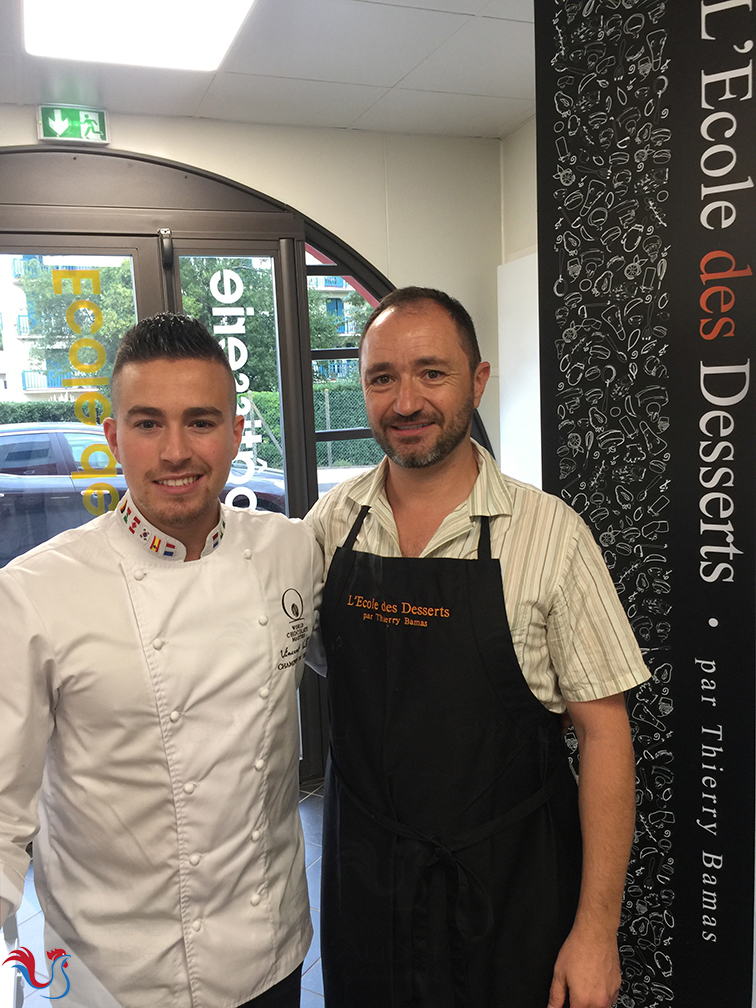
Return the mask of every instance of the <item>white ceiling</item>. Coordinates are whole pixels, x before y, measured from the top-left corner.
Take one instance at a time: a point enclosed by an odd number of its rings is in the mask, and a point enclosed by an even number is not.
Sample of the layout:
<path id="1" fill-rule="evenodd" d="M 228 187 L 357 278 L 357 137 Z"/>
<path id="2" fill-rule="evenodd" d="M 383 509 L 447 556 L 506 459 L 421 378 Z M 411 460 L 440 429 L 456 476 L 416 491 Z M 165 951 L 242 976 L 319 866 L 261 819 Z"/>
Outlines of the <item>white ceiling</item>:
<path id="1" fill-rule="evenodd" d="M 23 50 L 21 0 L 0 0 L 0 104 L 69 103 L 101 107 L 112 113 L 210 118 L 248 123 L 324 127 L 455 136 L 503 137 L 534 115 L 533 0 L 257 0 L 220 68 L 214 73 L 162 70 L 28 56 Z M 82 52 L 87 48 L 86 26 L 81 27 Z M 212 18 L 213 0 L 206 0 L 207 16 Z"/>

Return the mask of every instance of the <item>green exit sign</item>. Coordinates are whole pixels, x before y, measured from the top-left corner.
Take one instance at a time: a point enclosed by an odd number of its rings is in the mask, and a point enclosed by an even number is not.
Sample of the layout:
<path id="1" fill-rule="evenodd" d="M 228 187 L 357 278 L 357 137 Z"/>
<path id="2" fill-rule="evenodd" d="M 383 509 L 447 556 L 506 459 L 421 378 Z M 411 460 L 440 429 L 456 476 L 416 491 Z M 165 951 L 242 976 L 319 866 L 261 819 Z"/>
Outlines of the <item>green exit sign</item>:
<path id="1" fill-rule="evenodd" d="M 104 110 L 66 105 L 38 106 L 38 138 L 46 140 L 56 140 L 103 144 L 109 143 L 106 114 Z"/>

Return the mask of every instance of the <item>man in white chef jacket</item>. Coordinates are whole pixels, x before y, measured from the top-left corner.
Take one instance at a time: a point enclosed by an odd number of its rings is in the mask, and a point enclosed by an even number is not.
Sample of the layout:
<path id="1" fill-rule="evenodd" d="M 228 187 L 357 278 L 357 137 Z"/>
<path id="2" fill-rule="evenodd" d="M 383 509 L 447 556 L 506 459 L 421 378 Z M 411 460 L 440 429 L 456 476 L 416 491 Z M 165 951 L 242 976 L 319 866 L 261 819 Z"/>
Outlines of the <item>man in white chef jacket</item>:
<path id="1" fill-rule="evenodd" d="M 299 1003 L 299 973 L 311 936 L 301 828 L 297 812 L 298 729 L 296 695 L 323 577 L 320 550 L 304 526 L 281 515 L 228 508 L 217 500 L 242 437 L 243 418 L 237 415 L 234 380 L 225 354 L 200 323 L 182 316 L 160 315 L 140 322 L 122 339 L 112 378 L 113 416 L 103 421 L 108 441 L 123 470 L 129 491 L 114 510 L 62 534 L 11 562 L 0 574 L 0 889 L 3 918 L 19 905 L 28 862 L 26 846 L 34 838 L 35 879 L 46 921 L 45 950 L 63 949 L 69 957 L 49 993 L 59 996 L 68 980 L 67 1008 L 247 1008 L 291 1008 Z M 47 980 L 48 960 L 37 964 L 37 979 Z"/>

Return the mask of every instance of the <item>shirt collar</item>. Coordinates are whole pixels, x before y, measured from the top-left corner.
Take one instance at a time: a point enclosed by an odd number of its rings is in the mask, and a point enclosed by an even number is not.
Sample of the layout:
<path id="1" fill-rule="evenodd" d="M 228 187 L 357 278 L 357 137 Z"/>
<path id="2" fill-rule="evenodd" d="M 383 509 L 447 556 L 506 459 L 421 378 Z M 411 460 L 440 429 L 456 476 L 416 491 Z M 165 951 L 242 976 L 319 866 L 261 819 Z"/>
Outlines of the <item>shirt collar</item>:
<path id="1" fill-rule="evenodd" d="M 477 455 L 479 473 L 470 495 L 466 503 L 471 517 L 486 515 L 493 517 L 500 515 L 511 515 L 513 510 L 512 497 L 506 482 L 493 456 L 475 441 L 471 440 Z"/>
<path id="2" fill-rule="evenodd" d="M 117 510 L 127 530 L 133 538 L 148 554 L 165 558 L 171 560 L 183 562 L 186 556 L 186 547 L 177 539 L 169 536 L 152 524 L 142 515 L 127 492 L 119 504 Z M 221 507 L 220 520 L 207 537 L 201 558 L 213 552 L 219 544 L 224 535 L 225 521 Z"/>
<path id="3" fill-rule="evenodd" d="M 512 502 L 511 495 L 493 456 L 475 441 L 471 439 L 476 454 L 479 471 L 476 481 L 468 498 L 454 511 L 463 511 L 472 518 L 483 515 L 494 516 L 512 513 Z M 349 496 L 359 507 L 367 504 L 379 514 L 384 508 L 391 512 L 385 493 L 385 483 L 389 460 L 385 457 L 380 464 L 356 480 L 350 490 Z"/>

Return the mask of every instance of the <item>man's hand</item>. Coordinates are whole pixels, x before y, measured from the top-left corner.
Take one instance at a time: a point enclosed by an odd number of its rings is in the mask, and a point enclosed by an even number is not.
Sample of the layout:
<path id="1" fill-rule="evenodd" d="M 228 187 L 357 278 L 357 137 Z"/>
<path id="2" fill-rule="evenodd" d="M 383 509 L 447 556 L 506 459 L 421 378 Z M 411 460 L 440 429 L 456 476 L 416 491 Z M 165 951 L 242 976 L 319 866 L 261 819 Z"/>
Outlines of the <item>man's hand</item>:
<path id="1" fill-rule="evenodd" d="M 618 950 L 616 940 L 603 940 L 598 936 L 583 935 L 574 927 L 561 949 L 556 964 L 547 1008 L 562 1008 L 569 993 L 569 1008 L 611 1008 L 616 1002 L 619 993 L 621 978 Z"/>

